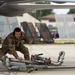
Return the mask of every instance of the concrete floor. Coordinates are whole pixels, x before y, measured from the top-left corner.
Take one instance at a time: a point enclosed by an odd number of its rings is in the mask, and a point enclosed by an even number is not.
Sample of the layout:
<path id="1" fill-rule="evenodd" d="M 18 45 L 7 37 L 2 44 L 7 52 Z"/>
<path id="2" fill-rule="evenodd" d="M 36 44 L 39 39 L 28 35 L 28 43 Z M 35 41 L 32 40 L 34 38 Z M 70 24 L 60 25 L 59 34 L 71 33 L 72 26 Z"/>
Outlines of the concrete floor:
<path id="1" fill-rule="evenodd" d="M 63 44 L 65 45 L 61 44 L 63 45 L 58 44 L 57 46 L 57 44 L 53 45 L 54 44 L 50 45 L 52 44 L 45 44 L 41 45 L 26 45 L 24 46 L 28 47 L 29 51 L 30 51 L 30 55 L 33 54 L 43 53 L 43 56 L 47 57 L 51 57 L 52 62 L 53 61 L 57 61 L 57 57 L 58 57 L 60 51 L 65 51 L 66 54 L 65 57 L 63 65 L 65 64 L 70 65 L 74 65 L 75 67 L 75 44 Z M 49 70 L 43 70 L 45 71 L 41 70 L 39 71 L 35 71 L 31 73 L 21 72 L 17 73 L 16 75 L 47 75 L 45 74 L 50 75 L 75 75 L 75 69 L 51 69 Z M 22 54 L 18 52 L 18 54 L 22 57 L 24 56 Z M 11 73 L 10 75 L 14 75 L 16 74 Z M 10 55 L 9 55 L 9 56 L 13 57 Z M 2 74 L 0 74 L 0 75 L 4 75 Z"/>

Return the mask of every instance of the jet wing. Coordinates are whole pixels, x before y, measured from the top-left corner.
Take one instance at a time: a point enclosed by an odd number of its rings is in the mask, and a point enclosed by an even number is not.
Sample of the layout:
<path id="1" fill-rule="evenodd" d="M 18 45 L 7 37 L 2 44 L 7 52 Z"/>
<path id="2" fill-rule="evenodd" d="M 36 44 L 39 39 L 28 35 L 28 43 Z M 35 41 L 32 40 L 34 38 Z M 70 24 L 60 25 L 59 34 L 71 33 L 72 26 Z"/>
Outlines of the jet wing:
<path id="1" fill-rule="evenodd" d="M 27 3 L 35 2 L 42 1 L 47 1 L 59 3 L 66 2 L 75 2 L 75 0 L 0 0 L 0 4 L 2 2 L 6 3 L 11 2 L 15 2 L 24 3 L 22 2 Z"/>
<path id="2" fill-rule="evenodd" d="M 4 5 L 10 3 L 8 4 L 12 4 L 13 2 L 13 4 L 20 3 L 27 3 L 36 2 L 43 1 L 47 1 L 59 3 L 63 3 L 67 2 L 74 3 L 75 1 L 75 0 L 0 0 L 0 7 L 2 7 Z"/>
<path id="3" fill-rule="evenodd" d="M 65 9 L 63 8 L 68 9 L 75 9 L 75 5 L 56 5 L 42 4 L 36 4 L 38 5 L 34 4 L 31 4 L 27 5 L 29 4 L 24 5 L 20 5 L 12 4 L 6 4 L 0 8 L 0 15 L 9 16 L 18 16 L 23 14 L 24 13 L 36 10 L 50 9 Z"/>
<path id="4" fill-rule="evenodd" d="M 49 9 L 75 9 L 75 5 L 55 5 L 43 4 L 33 4 L 29 5 L 22 5 L 18 7 L 21 8 L 27 11 L 28 12 L 36 10 L 40 10 Z"/>

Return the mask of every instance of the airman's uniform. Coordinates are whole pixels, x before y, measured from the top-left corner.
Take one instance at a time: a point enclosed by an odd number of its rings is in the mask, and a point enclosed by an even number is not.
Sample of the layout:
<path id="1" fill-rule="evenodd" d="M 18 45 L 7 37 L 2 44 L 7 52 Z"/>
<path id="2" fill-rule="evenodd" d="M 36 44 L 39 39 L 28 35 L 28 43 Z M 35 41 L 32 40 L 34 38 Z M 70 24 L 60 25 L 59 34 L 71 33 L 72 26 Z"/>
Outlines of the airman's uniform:
<path id="1" fill-rule="evenodd" d="M 15 51 L 19 51 L 24 54 L 24 58 L 27 60 L 29 60 L 29 53 L 28 48 L 23 45 L 23 42 L 29 43 L 29 39 L 27 38 L 26 34 L 22 32 L 21 37 L 18 39 L 16 39 L 13 33 L 10 33 L 5 39 L 2 45 L 2 47 L 0 51 L 0 55 L 2 55 L 2 56 L 8 53 L 10 54 L 14 54 L 13 55 L 16 59 L 18 56 L 17 52 Z"/>

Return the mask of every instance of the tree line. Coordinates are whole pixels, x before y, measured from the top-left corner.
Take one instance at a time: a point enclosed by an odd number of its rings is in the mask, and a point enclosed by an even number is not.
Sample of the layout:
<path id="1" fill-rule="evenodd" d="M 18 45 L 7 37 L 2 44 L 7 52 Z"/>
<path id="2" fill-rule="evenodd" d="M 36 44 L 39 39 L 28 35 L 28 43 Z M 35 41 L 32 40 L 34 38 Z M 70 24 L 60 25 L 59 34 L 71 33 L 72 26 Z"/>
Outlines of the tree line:
<path id="1" fill-rule="evenodd" d="M 47 9 L 45 10 L 38 10 L 30 12 L 29 13 L 29 14 L 38 19 L 39 19 L 43 16 L 45 16 L 51 14 L 55 14 L 53 11 L 53 9 Z M 35 2 L 35 4 L 50 4 L 50 2 L 48 1 L 45 1 L 41 2 Z M 70 9 L 68 13 L 66 14 L 75 14 L 75 9 Z"/>

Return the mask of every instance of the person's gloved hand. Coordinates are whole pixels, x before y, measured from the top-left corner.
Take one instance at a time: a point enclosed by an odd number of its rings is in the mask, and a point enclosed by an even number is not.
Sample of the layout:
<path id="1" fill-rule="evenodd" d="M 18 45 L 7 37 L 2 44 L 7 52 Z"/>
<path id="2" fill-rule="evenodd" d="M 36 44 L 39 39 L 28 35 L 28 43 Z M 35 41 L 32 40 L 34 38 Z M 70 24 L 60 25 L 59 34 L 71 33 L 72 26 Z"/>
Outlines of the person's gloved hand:
<path id="1" fill-rule="evenodd" d="M 32 40 L 30 38 L 29 43 L 30 44 L 32 44 Z"/>
<path id="2" fill-rule="evenodd" d="M 18 60 L 22 61 L 24 59 L 21 57 L 17 57 Z"/>

